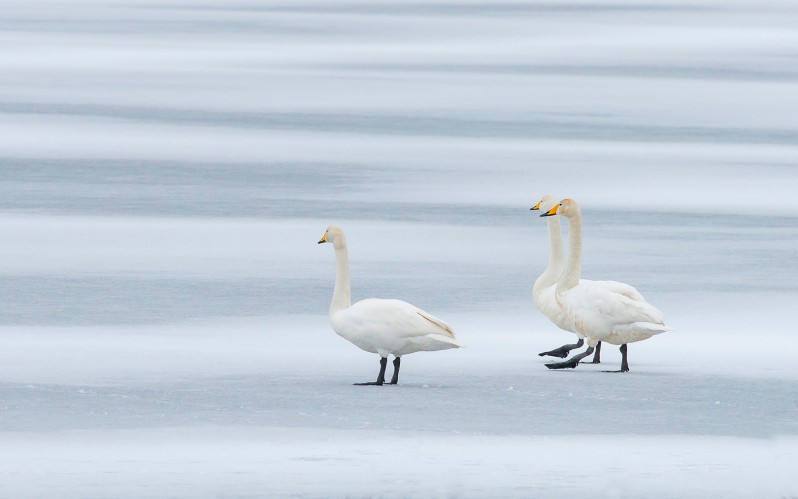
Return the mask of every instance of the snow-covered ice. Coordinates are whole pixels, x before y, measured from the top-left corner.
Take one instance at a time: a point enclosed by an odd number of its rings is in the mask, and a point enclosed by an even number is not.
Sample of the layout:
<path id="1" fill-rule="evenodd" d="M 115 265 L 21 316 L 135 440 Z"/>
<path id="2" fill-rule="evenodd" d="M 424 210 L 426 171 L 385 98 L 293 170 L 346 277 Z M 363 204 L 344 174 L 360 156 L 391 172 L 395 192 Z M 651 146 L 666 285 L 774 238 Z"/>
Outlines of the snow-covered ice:
<path id="1" fill-rule="evenodd" d="M 240 0 L 222 5 L 181 1 L 6 1 L 0 11 L 0 477 L 1 497 L 405 496 L 434 497 L 798 497 L 798 376 L 794 312 L 798 297 L 798 8 L 789 2 L 498 2 L 267 2 Z M 609 374 L 621 360 L 616 346 L 604 346 L 601 365 L 550 372 L 536 353 L 572 340 L 534 309 L 530 287 L 548 259 L 545 222 L 528 210 L 545 193 L 579 199 L 584 213 L 584 277 L 630 282 L 664 313 L 673 331 L 629 347 L 630 374 Z M 334 335 L 326 320 L 335 271 L 332 250 L 315 242 L 333 222 L 346 228 L 350 249 L 353 300 L 375 296 L 407 299 L 452 324 L 467 348 L 406 356 L 399 387 L 355 387 L 376 377 L 379 360 Z"/>

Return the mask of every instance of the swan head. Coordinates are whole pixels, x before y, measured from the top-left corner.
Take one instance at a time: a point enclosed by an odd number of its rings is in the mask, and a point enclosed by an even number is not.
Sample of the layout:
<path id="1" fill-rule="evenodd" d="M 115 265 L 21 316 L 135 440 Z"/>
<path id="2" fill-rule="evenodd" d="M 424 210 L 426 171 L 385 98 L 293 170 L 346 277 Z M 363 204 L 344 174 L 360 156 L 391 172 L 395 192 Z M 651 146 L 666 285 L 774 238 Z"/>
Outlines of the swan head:
<path id="1" fill-rule="evenodd" d="M 329 226 L 326 230 L 322 237 L 318 242 L 318 244 L 327 243 L 333 243 L 334 247 L 339 247 L 345 244 L 345 239 L 343 231 L 340 227 L 336 226 Z"/>
<path id="2" fill-rule="evenodd" d="M 578 203 L 574 200 L 569 198 L 565 198 L 546 212 L 540 215 L 542 217 L 557 215 L 561 215 L 570 218 L 581 213 Z"/>
<path id="3" fill-rule="evenodd" d="M 529 210 L 540 210 L 544 212 L 548 211 L 557 203 L 556 198 L 550 195 L 544 195 L 538 203 L 533 207 Z"/>

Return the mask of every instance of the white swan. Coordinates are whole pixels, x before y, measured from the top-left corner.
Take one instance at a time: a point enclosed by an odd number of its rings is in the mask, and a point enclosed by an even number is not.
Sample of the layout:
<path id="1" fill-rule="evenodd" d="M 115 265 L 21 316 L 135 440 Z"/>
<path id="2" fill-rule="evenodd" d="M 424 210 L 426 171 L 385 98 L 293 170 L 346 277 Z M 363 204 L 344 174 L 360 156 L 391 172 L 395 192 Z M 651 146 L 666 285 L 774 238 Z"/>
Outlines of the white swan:
<path id="1" fill-rule="evenodd" d="M 394 355 L 394 371 L 390 384 L 397 384 L 401 356 L 420 351 L 431 351 L 462 347 L 455 337 L 454 331 L 449 325 L 426 312 L 406 302 L 393 299 L 366 299 L 351 305 L 350 298 L 350 284 L 348 255 L 346 241 L 343 230 L 336 226 L 330 226 L 326 231 L 318 243 L 332 243 L 335 250 L 337 269 L 333 297 L 329 310 L 330 323 L 335 332 L 363 350 L 380 355 L 380 371 L 376 382 L 356 383 L 360 385 L 383 385 L 388 355 Z"/>
<path id="2" fill-rule="evenodd" d="M 538 309 L 552 322 L 561 329 L 575 333 L 579 339 L 576 344 L 565 344 L 558 348 L 545 352 L 539 353 L 539 356 L 549 356 L 565 358 L 572 349 L 580 348 L 584 343 L 584 336 L 577 332 L 572 324 L 567 321 L 561 308 L 557 303 L 555 297 L 555 290 L 557 282 L 565 266 L 565 256 L 559 218 L 550 216 L 547 220 L 550 249 L 548 265 L 541 275 L 535 281 L 532 289 L 533 299 Z M 541 210 L 545 213 L 558 204 L 556 198 L 546 194 L 531 210 Z M 600 355 L 600 345 L 598 345 L 593 362 L 598 364 Z"/>
<path id="3" fill-rule="evenodd" d="M 578 204 L 573 199 L 565 199 L 540 216 L 562 215 L 569 219 L 569 254 L 566 266 L 557 284 L 555 291 L 555 299 L 562 309 L 566 320 L 573 324 L 574 328 L 587 338 L 589 347 L 587 351 L 577 355 L 566 361 L 554 364 L 546 364 L 548 368 L 556 369 L 577 366 L 580 359 L 590 354 L 596 344 L 600 341 L 621 345 L 622 360 L 620 372 L 629 371 L 627 355 L 627 343 L 644 340 L 671 329 L 664 325 L 664 315 L 644 299 L 636 289 L 629 285 L 613 281 L 580 281 L 581 267 L 581 211 Z"/>

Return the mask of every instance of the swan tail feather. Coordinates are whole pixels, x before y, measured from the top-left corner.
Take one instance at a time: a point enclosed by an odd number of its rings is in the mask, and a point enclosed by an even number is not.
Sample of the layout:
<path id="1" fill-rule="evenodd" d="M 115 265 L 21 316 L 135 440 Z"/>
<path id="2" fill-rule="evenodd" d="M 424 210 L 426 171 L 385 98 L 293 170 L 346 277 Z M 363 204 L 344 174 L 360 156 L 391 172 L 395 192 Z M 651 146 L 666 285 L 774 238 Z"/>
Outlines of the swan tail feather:
<path id="1" fill-rule="evenodd" d="M 636 322 L 629 325 L 634 328 L 649 331 L 653 334 L 658 334 L 672 330 L 671 328 L 663 324 L 658 323 L 644 322 Z"/>
<path id="2" fill-rule="evenodd" d="M 436 335 L 435 340 L 446 344 L 448 348 L 454 347 L 455 348 L 462 348 L 465 346 L 455 338 L 447 336 L 440 335 Z"/>
<path id="3" fill-rule="evenodd" d="M 628 343 L 645 340 L 651 337 L 671 330 L 671 328 L 659 323 L 641 322 L 632 323 L 616 327 L 607 339 L 610 343 L 617 344 Z"/>

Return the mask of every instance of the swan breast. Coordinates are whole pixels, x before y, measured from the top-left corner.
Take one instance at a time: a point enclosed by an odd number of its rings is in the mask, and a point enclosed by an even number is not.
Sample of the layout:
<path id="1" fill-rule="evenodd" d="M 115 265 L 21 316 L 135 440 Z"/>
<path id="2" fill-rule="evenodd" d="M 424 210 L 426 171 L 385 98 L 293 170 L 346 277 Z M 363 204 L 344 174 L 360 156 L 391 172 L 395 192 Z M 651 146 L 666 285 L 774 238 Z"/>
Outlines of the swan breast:
<path id="1" fill-rule="evenodd" d="M 553 323 L 561 329 L 579 334 L 575 329 L 570 317 L 566 314 L 556 299 L 556 284 L 541 289 L 534 294 L 534 301 L 539 310 Z"/>

